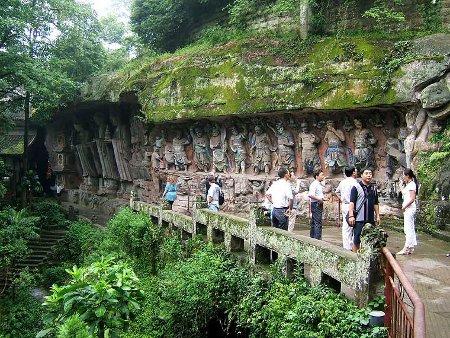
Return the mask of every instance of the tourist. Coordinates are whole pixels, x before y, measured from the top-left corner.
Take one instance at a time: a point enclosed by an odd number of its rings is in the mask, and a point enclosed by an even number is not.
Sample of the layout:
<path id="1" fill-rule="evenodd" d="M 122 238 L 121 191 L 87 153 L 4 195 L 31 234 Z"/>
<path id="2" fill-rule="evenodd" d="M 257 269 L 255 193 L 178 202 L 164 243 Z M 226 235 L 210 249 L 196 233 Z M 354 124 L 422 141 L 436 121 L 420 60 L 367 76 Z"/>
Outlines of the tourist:
<path id="1" fill-rule="evenodd" d="M 290 180 L 292 195 L 293 193 L 293 207 L 292 211 L 289 216 L 288 226 L 288 230 L 289 232 L 293 232 L 294 230 L 297 213 L 298 202 L 298 198 L 295 196 L 299 193 L 300 185 L 300 180 L 296 178 L 295 173 L 291 171 L 289 180 Z"/>
<path id="2" fill-rule="evenodd" d="M 349 217 L 348 225 L 353 226 L 353 240 L 352 251 L 355 252 L 359 251 L 361 241 L 360 238 L 363 227 L 367 223 L 374 225 L 380 225 L 380 218 L 378 198 L 377 188 L 372 183 L 373 174 L 372 169 L 367 168 L 362 171 L 361 180 L 356 186 L 352 187 L 350 196 L 349 211 L 348 213 Z"/>
<path id="3" fill-rule="evenodd" d="M 289 181 L 290 176 L 289 172 L 286 168 L 282 167 L 278 172 L 279 179 L 273 183 L 267 191 L 266 194 L 267 199 L 271 202 L 273 206 L 272 211 L 272 225 L 277 228 L 288 230 L 288 219 L 293 207 L 293 196 L 291 188 L 290 179 Z"/>
<path id="4" fill-rule="evenodd" d="M 356 179 L 357 175 L 357 169 L 354 167 L 346 167 L 344 171 L 346 178 L 340 182 L 335 192 L 340 201 L 341 205 L 342 220 L 342 235 L 343 247 L 348 250 L 352 250 L 353 236 L 353 228 L 348 225 L 346 218 L 349 209 L 350 195 L 352 187 L 357 185 L 358 183 Z"/>
<path id="5" fill-rule="evenodd" d="M 415 221 L 416 205 L 415 200 L 418 189 L 417 180 L 415 175 L 410 168 L 406 168 L 403 172 L 403 183 L 401 189 L 403 200 L 402 206 L 402 210 L 404 213 L 404 231 L 406 239 L 405 244 L 402 250 L 397 253 L 399 255 L 406 255 L 414 253 L 414 248 L 417 244 L 415 229 Z"/>
<path id="6" fill-rule="evenodd" d="M 167 182 L 162 196 L 169 204 L 171 209 L 172 209 L 174 201 L 176 200 L 177 194 L 177 186 L 176 179 L 172 176 L 168 176 L 167 178 Z"/>
<path id="7" fill-rule="evenodd" d="M 206 201 L 207 199 L 208 192 L 210 188 L 210 184 L 209 177 L 212 176 L 215 178 L 215 182 L 221 189 L 223 185 L 223 182 L 220 174 L 217 175 L 213 172 L 211 172 L 201 181 L 205 183 L 205 191 Z"/>
<path id="8" fill-rule="evenodd" d="M 216 182 L 216 177 L 212 174 L 208 176 L 208 178 L 209 188 L 207 193 L 207 197 L 208 209 L 212 211 L 219 211 L 219 197 L 221 188 L 220 187 Z"/>
<path id="9" fill-rule="evenodd" d="M 313 173 L 314 179 L 309 188 L 308 196 L 310 200 L 311 212 L 310 233 L 310 237 L 320 240 L 322 239 L 322 226 L 323 204 L 324 200 L 323 187 L 321 183 L 325 178 L 324 174 L 322 170 L 317 170 Z"/>

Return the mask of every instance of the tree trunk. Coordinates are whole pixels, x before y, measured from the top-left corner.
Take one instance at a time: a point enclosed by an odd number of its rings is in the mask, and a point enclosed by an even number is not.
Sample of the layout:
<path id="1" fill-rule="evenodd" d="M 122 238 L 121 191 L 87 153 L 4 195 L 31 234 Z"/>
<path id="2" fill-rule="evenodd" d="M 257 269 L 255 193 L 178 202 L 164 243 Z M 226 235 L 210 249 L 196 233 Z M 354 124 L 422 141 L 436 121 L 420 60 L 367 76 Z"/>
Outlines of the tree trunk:
<path id="1" fill-rule="evenodd" d="M 25 97 L 24 108 L 24 128 L 23 151 L 22 174 L 22 179 L 23 179 L 28 169 L 28 135 L 29 127 L 30 105 L 30 94 L 27 90 Z M 21 196 L 21 203 L 23 209 L 27 206 L 28 189 L 23 186 Z"/>

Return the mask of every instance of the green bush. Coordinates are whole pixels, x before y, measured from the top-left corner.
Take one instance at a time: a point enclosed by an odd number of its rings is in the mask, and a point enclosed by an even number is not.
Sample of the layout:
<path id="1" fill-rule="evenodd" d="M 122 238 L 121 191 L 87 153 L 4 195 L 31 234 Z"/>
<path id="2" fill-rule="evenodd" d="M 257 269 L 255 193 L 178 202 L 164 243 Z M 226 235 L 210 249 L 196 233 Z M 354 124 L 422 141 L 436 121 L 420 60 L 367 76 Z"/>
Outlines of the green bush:
<path id="1" fill-rule="evenodd" d="M 126 329 L 134 315 L 140 308 L 139 303 L 143 296 L 138 287 L 138 279 L 133 271 L 126 264 L 111 257 L 107 257 L 95 262 L 89 266 L 80 268 L 75 267 L 71 270 L 65 270 L 72 276 L 69 283 L 61 287 L 54 285 L 51 289 L 52 294 L 48 296 L 43 304 L 47 311 L 45 319 L 46 329 L 39 332 L 39 337 L 43 337 L 54 332 L 55 328 L 72 315 L 79 314 L 81 319 L 87 323 L 91 334 L 96 332 L 99 337 L 116 337 L 119 330 Z"/>
<path id="2" fill-rule="evenodd" d="M 41 275 L 41 283 L 43 287 L 49 288 L 54 284 L 61 285 L 65 284 L 68 280 L 70 276 L 66 273 L 66 269 L 70 267 L 67 265 L 60 265 L 58 266 L 54 266 L 45 268 L 42 272 Z"/>
<path id="3" fill-rule="evenodd" d="M 56 337 L 59 338 L 94 338 L 89 332 L 89 328 L 87 324 L 80 318 L 78 314 L 74 314 L 66 319 L 62 325 L 58 329 Z"/>
<path id="4" fill-rule="evenodd" d="M 31 216 L 35 216 L 40 217 L 40 226 L 43 227 L 50 225 L 55 225 L 64 226 L 67 219 L 67 215 L 64 209 L 53 199 L 38 198 L 32 201 L 32 202 L 27 208 L 27 209 Z"/>
<path id="5" fill-rule="evenodd" d="M 39 330 L 42 321 L 43 311 L 40 301 L 33 297 L 31 293 L 31 288 L 35 285 L 33 276 L 27 271 L 23 271 L 18 279 L 14 280 L 14 292 L 10 292 L 6 294 L 0 294 L 0 307 L 2 310 L 0 320 L 0 337 L 5 338 L 34 338 Z"/>
<path id="6" fill-rule="evenodd" d="M 243 295 L 249 282 L 249 275 L 246 270 L 237 267 L 234 258 L 224 251 L 214 249 L 211 245 L 204 245 L 188 259 L 167 265 L 158 276 L 147 278 L 143 284 L 146 295 L 146 300 L 143 306 L 143 310 L 132 324 L 129 331 L 122 336 L 127 337 L 204 337 L 208 323 L 221 321 L 224 330 L 230 327 L 226 313 L 230 310 Z"/>
<path id="7" fill-rule="evenodd" d="M 128 208 L 122 208 L 108 223 L 104 231 L 104 240 L 101 246 L 101 252 L 117 255 L 133 261 L 135 268 L 143 272 L 155 272 L 160 245 L 162 241 L 162 229 L 157 225 L 153 224 L 149 216 L 142 212 L 137 213 Z"/>
<path id="8" fill-rule="evenodd" d="M 50 255 L 50 260 L 57 262 L 69 262 L 73 264 L 80 264 L 90 255 L 97 251 L 102 241 L 103 235 L 102 231 L 89 222 L 77 221 L 70 226 L 63 240 L 59 242 Z"/>

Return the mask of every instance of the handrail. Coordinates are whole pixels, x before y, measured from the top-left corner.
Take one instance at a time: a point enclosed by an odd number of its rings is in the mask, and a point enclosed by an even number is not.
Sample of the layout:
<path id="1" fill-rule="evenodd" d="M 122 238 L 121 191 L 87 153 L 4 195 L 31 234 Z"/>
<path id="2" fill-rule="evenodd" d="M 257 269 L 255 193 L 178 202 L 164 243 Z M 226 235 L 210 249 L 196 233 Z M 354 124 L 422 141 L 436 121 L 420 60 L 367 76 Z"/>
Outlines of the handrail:
<path id="1" fill-rule="evenodd" d="M 383 247 L 381 251 L 387 263 L 385 267 L 386 278 L 385 287 L 386 308 L 385 325 L 388 329 L 390 337 L 396 337 L 396 334 L 398 325 L 407 324 L 403 319 L 406 319 L 410 326 L 411 335 L 405 335 L 404 332 L 407 328 L 401 328 L 403 333 L 402 337 L 426 338 L 425 312 L 424 305 L 420 298 L 406 276 L 398 263 L 387 248 Z M 396 275 L 403 289 L 412 303 L 413 309 L 413 316 L 411 317 L 407 310 L 406 306 L 394 281 L 394 275 Z M 398 302 L 399 308 L 394 301 Z M 402 316 L 404 318 L 398 318 Z"/>

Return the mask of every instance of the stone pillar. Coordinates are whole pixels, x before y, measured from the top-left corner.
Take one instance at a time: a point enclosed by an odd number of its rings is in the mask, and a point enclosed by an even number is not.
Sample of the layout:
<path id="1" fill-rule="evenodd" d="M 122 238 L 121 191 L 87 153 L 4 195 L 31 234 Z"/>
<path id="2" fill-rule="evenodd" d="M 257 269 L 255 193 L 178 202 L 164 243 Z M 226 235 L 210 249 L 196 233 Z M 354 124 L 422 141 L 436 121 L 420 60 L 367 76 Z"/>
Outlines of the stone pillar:
<path id="1" fill-rule="evenodd" d="M 310 2 L 309 0 L 300 0 L 300 37 L 305 40 L 308 36 L 311 30 L 311 23 L 312 13 L 311 9 Z"/>

